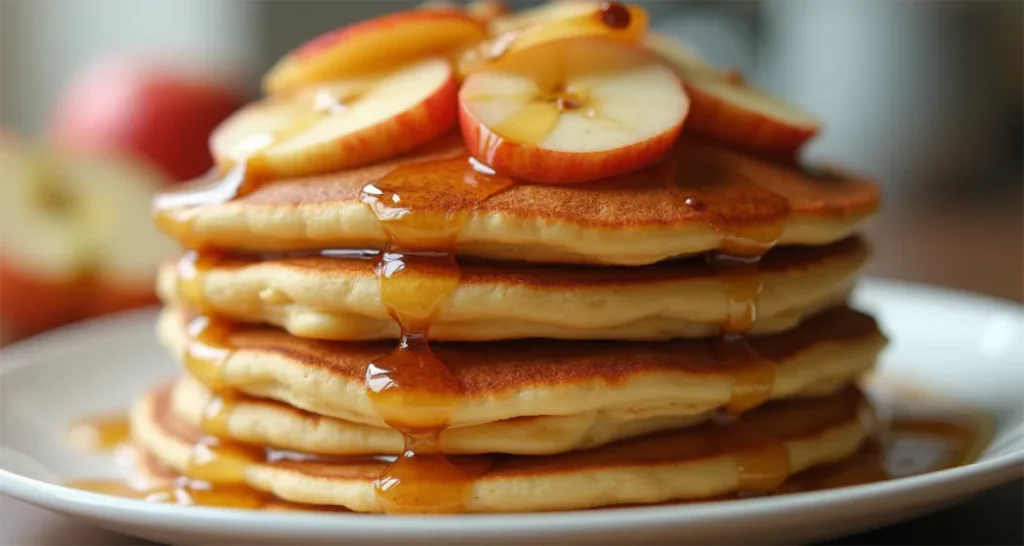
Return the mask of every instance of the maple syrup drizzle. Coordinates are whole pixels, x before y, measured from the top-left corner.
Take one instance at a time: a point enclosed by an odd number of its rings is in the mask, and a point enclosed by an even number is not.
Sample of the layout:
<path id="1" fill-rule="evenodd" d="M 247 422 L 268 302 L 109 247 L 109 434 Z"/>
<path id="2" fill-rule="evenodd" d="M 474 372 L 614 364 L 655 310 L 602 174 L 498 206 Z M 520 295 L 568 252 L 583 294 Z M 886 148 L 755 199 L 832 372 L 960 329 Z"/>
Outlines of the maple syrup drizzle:
<path id="1" fill-rule="evenodd" d="M 87 452 L 107 452 L 112 451 L 127 443 L 130 438 L 130 426 L 127 416 L 123 413 L 116 413 L 92 416 L 76 421 L 68 429 L 68 442 L 75 449 Z"/>
<path id="2" fill-rule="evenodd" d="M 224 365 L 235 349 L 234 345 L 230 342 L 230 336 L 234 329 L 233 323 L 213 315 L 197 315 L 188 322 L 187 329 L 187 339 L 185 345 L 183 359 L 186 370 L 199 381 L 214 391 L 220 393 L 231 390 L 222 377 Z"/>
<path id="3" fill-rule="evenodd" d="M 758 302 L 764 285 L 759 269 L 761 258 L 777 243 L 784 229 L 789 212 L 788 200 L 711 160 L 694 158 L 701 150 L 683 142 L 682 153 L 669 158 L 667 168 L 668 187 L 675 200 L 699 216 L 721 239 L 717 249 L 706 255 L 708 264 L 725 286 L 728 316 L 721 326 L 715 349 L 716 361 L 732 371 L 732 392 L 725 411 L 735 415 L 759 406 L 770 398 L 776 379 L 776 365 L 753 349 L 745 335 L 758 319 Z M 789 473 L 788 453 L 780 443 L 758 438 L 756 431 L 750 430 L 744 437 L 742 447 L 734 457 L 742 490 L 762 492 L 778 486 Z M 738 196 L 752 203 L 750 211 L 763 213 L 764 218 L 755 227 L 744 227 L 724 215 L 738 206 Z"/>
<path id="4" fill-rule="evenodd" d="M 692 434 L 706 434 L 718 450 L 729 452 L 737 462 L 737 494 L 683 502 L 707 502 L 759 495 L 776 495 L 879 482 L 956 467 L 973 462 L 992 438 L 991 419 L 974 410 L 957 408 L 953 411 L 946 405 L 916 405 L 899 399 L 879 421 L 875 436 L 853 455 L 839 462 L 814 468 L 787 478 L 780 469 L 788 470 L 788 456 L 781 441 L 767 439 L 741 417 L 723 416 L 715 422 L 694 430 Z M 134 459 L 132 465 L 147 467 L 149 475 L 156 474 L 156 478 L 90 479 L 69 481 L 64 485 L 94 492 L 156 502 L 208 506 L 260 509 L 331 510 L 336 507 L 291 503 L 238 483 L 250 463 L 267 465 L 314 462 L 341 464 L 379 463 L 382 459 L 373 457 L 348 457 L 332 458 L 290 451 L 251 447 L 228 450 L 218 440 L 204 439 L 201 443 L 209 460 L 196 463 L 201 469 L 188 472 L 195 477 L 180 476 L 163 467 L 158 473 L 151 469 L 153 456 L 142 454 L 150 461 Z M 487 460 L 476 458 L 477 469 L 461 463 L 462 474 L 447 476 L 449 466 L 438 457 L 423 459 L 415 464 L 442 472 L 440 476 L 432 476 L 430 487 L 460 487 L 468 466 L 470 474 L 485 472 Z M 802 413 L 779 415 L 780 419 L 801 419 Z M 417 493 L 434 494 L 434 489 L 419 489 Z M 413 458 L 423 454 L 415 449 Z M 207 482 L 197 476 L 210 477 Z M 445 483 L 450 477 L 458 481 Z"/>
<path id="5" fill-rule="evenodd" d="M 367 365 L 365 384 L 370 398 L 386 423 L 404 435 L 404 452 L 376 479 L 375 490 L 384 510 L 389 513 L 462 513 L 477 470 L 457 466 L 441 451 L 440 436 L 448 425 L 463 392 L 457 377 L 430 351 L 429 332 L 433 320 L 458 285 L 461 272 L 453 253 L 458 233 L 480 203 L 515 184 L 511 179 L 501 177 L 467 157 L 402 166 L 362 189 L 362 200 L 378 219 L 389 240 L 384 251 L 378 254 L 375 268 L 385 309 L 402 331 L 397 349 Z"/>
<path id="6" fill-rule="evenodd" d="M 727 416 L 728 427 L 712 432 L 712 442 L 731 457 L 736 467 L 737 477 L 737 487 L 739 494 L 766 493 L 773 491 L 783 484 L 790 475 L 790 463 L 788 450 L 783 442 L 776 438 L 763 435 L 751 426 L 739 420 L 732 420 L 731 416 Z"/>

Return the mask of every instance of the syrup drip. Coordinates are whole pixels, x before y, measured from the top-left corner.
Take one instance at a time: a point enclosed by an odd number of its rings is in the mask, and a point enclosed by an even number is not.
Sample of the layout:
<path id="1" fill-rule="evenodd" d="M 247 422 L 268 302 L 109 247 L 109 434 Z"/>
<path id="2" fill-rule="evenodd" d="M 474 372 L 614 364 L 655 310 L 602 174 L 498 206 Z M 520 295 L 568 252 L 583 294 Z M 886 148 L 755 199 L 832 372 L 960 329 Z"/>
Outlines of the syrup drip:
<path id="1" fill-rule="evenodd" d="M 235 348 L 229 339 L 233 329 L 232 324 L 225 320 L 214 316 L 198 315 L 191 320 L 187 327 L 187 333 L 188 339 L 185 346 L 184 363 L 185 368 L 192 376 L 211 389 L 217 392 L 225 392 L 230 391 L 222 376 L 224 364 L 231 355 Z"/>
<path id="2" fill-rule="evenodd" d="M 696 160 L 692 155 L 701 153 L 700 148 L 684 142 L 682 152 L 668 160 L 668 187 L 676 201 L 695 213 L 721 238 L 718 250 L 707 254 L 707 262 L 725 286 L 728 310 L 715 347 L 715 355 L 719 365 L 732 370 L 733 383 L 730 399 L 725 408 L 726 412 L 735 415 L 757 407 L 769 399 L 776 380 L 776 364 L 753 350 L 745 335 L 758 319 L 758 302 L 764 285 L 759 270 L 761 257 L 774 246 L 782 234 L 789 211 L 788 200 L 735 173 L 729 173 L 726 166 L 707 158 Z M 734 460 L 739 478 L 740 490 L 746 492 L 767 492 L 779 486 L 789 473 L 789 455 L 782 443 L 759 437 L 755 431 L 750 431 L 727 440 L 735 450 Z M 749 202 L 746 213 L 762 213 L 764 220 L 753 227 L 742 227 L 743 218 L 732 222 L 725 214 Z"/>
<path id="3" fill-rule="evenodd" d="M 127 443 L 130 437 L 130 426 L 127 418 L 123 413 L 92 416 L 82 419 L 72 424 L 68 433 L 69 444 L 77 450 L 88 452 L 107 452 L 112 451 Z"/>
<path id="4" fill-rule="evenodd" d="M 386 249 L 377 256 L 376 270 L 383 304 L 402 332 L 395 351 L 367 365 L 366 385 L 370 398 L 387 424 L 403 434 L 405 448 L 400 457 L 383 472 L 375 482 L 376 493 L 386 513 L 455 513 L 464 511 L 465 499 L 479 470 L 457 466 L 443 454 L 440 438 L 458 404 L 462 391 L 458 378 L 430 351 L 429 330 L 435 317 L 457 286 L 462 272 L 452 253 L 459 230 L 468 221 L 473 210 L 491 196 L 512 186 L 514 182 L 465 157 L 403 166 L 363 188 L 362 199 L 378 219 L 389 240 Z"/>
<path id="5" fill-rule="evenodd" d="M 724 452 L 729 453 L 736 466 L 737 476 L 737 486 L 739 494 L 766 493 L 774 491 L 786 481 L 790 473 L 790 465 L 789 454 L 785 444 L 776 438 L 764 436 L 753 427 L 741 421 L 725 417 L 730 426 L 712 432 L 712 442 Z"/>
<path id="6" fill-rule="evenodd" d="M 598 16 L 603 24 L 612 29 L 624 29 L 629 27 L 631 20 L 631 16 L 629 10 L 619 2 L 604 2 L 599 9 Z"/>
<path id="7" fill-rule="evenodd" d="M 918 404 L 900 397 L 894 406 L 881 408 L 877 435 L 852 456 L 839 462 L 811 469 L 786 479 L 783 471 L 788 472 L 788 457 L 780 441 L 766 438 L 753 423 L 744 422 L 745 417 L 723 416 L 715 422 L 693 430 L 688 434 L 703 434 L 717 450 L 730 452 L 737 463 L 737 494 L 684 502 L 688 503 L 717 501 L 766 494 L 777 495 L 880 482 L 965 465 L 973 462 L 991 439 L 991 419 L 975 411 L 942 404 Z M 208 481 L 178 476 L 166 468 L 157 468 L 152 456 L 141 454 L 141 466 L 157 478 L 74 480 L 64 485 L 95 492 L 155 502 L 256 509 L 331 510 L 337 508 L 290 503 L 236 483 L 235 479 L 250 464 L 265 465 L 315 463 L 342 464 L 379 464 L 380 459 L 365 457 L 326 458 L 302 453 L 251 447 L 240 453 L 226 453 L 222 443 L 204 438 L 200 443 L 208 450 L 207 458 L 219 458 L 216 463 L 207 462 L 203 470 L 215 479 Z M 422 488 L 411 492 L 427 495 L 436 494 L 434 488 L 462 490 L 464 476 L 484 472 L 491 458 L 467 458 L 478 462 L 472 466 L 459 461 L 460 474 L 448 475 L 450 467 L 440 456 L 425 453 L 414 437 L 413 458 L 422 457 L 415 464 L 418 469 L 440 470 L 438 475 L 430 475 Z M 777 415 L 780 420 L 799 423 L 806 418 L 814 420 L 821 418 L 800 412 Z M 520 464 L 531 465 L 528 457 L 513 457 L 497 465 Z M 696 450 L 693 457 L 706 456 L 707 450 Z M 449 493 L 448 500 L 457 504 L 459 500 Z M 592 462 L 601 461 L 601 455 L 594 455 Z M 213 471 L 218 464 L 222 474 Z"/>

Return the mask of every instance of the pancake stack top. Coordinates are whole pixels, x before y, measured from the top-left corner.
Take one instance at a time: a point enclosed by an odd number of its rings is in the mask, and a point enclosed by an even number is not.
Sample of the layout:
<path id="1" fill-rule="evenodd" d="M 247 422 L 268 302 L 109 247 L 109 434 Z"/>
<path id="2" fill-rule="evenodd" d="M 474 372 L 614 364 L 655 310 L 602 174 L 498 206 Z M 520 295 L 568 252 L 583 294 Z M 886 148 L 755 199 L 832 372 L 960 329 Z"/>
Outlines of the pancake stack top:
<path id="1" fill-rule="evenodd" d="M 877 206 L 878 192 L 872 184 L 834 169 L 801 166 L 796 152 L 818 129 L 816 121 L 746 85 L 738 75 L 709 67 L 679 45 L 647 32 L 643 9 L 614 3 L 556 3 L 523 13 L 498 15 L 493 4 L 402 12 L 321 35 L 284 58 L 265 78 L 268 97 L 239 111 L 215 132 L 210 143 L 220 167 L 218 177 L 157 198 L 155 221 L 188 250 L 161 273 L 159 291 L 168 305 L 160 324 L 161 339 L 183 362 L 189 374 L 142 397 L 133 412 L 133 435 L 149 456 L 198 484 L 248 488 L 292 501 L 374 512 L 528 511 L 703 498 L 739 491 L 776 489 L 793 472 L 850 455 L 868 435 L 859 394 L 845 387 L 872 366 L 885 341 L 869 317 L 841 306 L 867 253 L 851 233 Z M 698 424 L 724 411 L 729 424 Z M 765 401 L 814 395 L 819 399 L 769 404 Z"/>

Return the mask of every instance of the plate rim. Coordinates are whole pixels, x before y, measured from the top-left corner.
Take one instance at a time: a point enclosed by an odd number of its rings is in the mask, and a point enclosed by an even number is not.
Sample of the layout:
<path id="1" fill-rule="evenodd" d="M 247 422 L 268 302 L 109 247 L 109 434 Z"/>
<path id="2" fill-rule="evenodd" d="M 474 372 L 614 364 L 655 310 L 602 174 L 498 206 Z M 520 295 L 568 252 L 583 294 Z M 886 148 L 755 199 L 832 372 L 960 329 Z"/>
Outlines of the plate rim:
<path id="1" fill-rule="evenodd" d="M 948 496 L 949 501 L 1024 476 L 1024 449 L 958 467 L 895 480 L 833 489 L 715 503 L 681 504 L 535 513 L 469 514 L 452 517 L 402 515 L 388 516 L 354 513 L 272 512 L 158 504 L 78 490 L 24 476 L 0 467 L 0 492 L 45 509 L 58 510 L 107 521 L 147 522 L 165 527 L 181 525 L 218 534 L 230 533 L 232 527 L 244 525 L 246 533 L 273 534 L 283 532 L 318 535 L 345 530 L 351 538 L 386 539 L 432 538 L 437 539 L 471 533 L 478 538 L 500 538 L 559 535 L 613 533 L 641 525 L 653 530 L 699 520 L 709 524 L 725 522 L 737 517 L 756 518 L 796 511 L 804 512 L 857 504 L 886 495 L 912 495 L 959 484 L 958 494 Z M 126 323 L 133 323 L 156 313 L 157 307 L 146 307 L 66 326 L 16 343 L 0 351 L 0 379 L 45 357 L 26 358 L 33 352 L 58 353 L 73 340 Z M 930 298 L 939 297 L 948 302 L 1012 314 L 1024 320 L 1024 304 L 967 291 L 868 276 L 858 283 L 856 293 L 898 291 L 908 298 Z M 50 345 L 57 338 L 63 343 Z"/>

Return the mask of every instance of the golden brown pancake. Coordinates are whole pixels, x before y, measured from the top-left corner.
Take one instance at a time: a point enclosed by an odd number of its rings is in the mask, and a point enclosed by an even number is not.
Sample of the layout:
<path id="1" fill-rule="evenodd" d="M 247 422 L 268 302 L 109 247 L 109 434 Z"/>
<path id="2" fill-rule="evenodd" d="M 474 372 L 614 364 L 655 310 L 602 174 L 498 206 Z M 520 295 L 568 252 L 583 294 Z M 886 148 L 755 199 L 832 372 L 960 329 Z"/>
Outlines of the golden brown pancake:
<path id="1" fill-rule="evenodd" d="M 185 375 L 175 382 L 171 391 L 171 406 L 177 417 L 195 427 L 200 427 L 212 404 L 217 406 L 218 421 L 223 422 L 223 437 L 244 443 L 324 455 L 397 454 L 404 450 L 401 433 L 389 427 L 380 427 L 336 419 L 301 410 L 280 402 L 262 398 L 235 395 L 217 400 L 213 392 L 191 376 Z M 440 437 L 441 450 L 450 454 L 506 453 L 526 455 L 552 454 L 595 447 L 618 440 L 664 430 L 681 428 L 699 423 L 710 416 L 710 412 L 689 416 L 661 416 L 649 417 L 589 412 L 573 415 L 523 417 L 445 430 Z"/>
<path id="2" fill-rule="evenodd" d="M 854 453 L 870 434 L 874 423 L 865 416 L 869 406 L 857 390 L 848 389 L 827 398 L 772 403 L 748 413 L 732 424 L 709 424 L 680 431 L 653 434 L 589 450 L 546 456 L 469 456 L 453 460 L 476 475 L 464 504 L 469 512 L 513 512 L 578 509 L 621 504 L 644 504 L 678 500 L 695 500 L 724 495 L 745 488 L 757 478 L 745 470 L 770 461 L 769 471 L 786 476 L 815 466 L 844 459 Z M 342 506 L 360 512 L 382 511 L 372 483 L 388 463 L 367 458 L 318 460 L 310 457 L 276 457 L 271 453 L 268 458 L 236 458 L 230 463 L 250 486 L 293 502 Z M 200 439 L 198 430 L 174 416 L 166 388 L 152 391 L 138 400 L 132 411 L 133 434 L 137 443 L 168 467 L 186 473 L 192 448 Z"/>
<path id="3" fill-rule="evenodd" d="M 434 318 L 430 333 L 433 340 L 481 340 L 529 338 L 657 340 L 684 337 L 713 337 L 730 315 L 731 300 L 742 285 L 762 283 L 754 334 L 775 332 L 791 328 L 807 316 L 844 300 L 867 256 L 866 248 L 858 239 L 849 239 L 824 247 L 782 247 L 769 252 L 758 271 L 721 277 L 701 257 L 640 267 L 604 268 L 468 261 L 463 264 L 458 285 Z M 165 301 L 205 309 L 238 321 L 274 324 L 299 337 L 347 340 L 395 339 L 400 335 L 397 324 L 387 315 L 372 259 L 306 257 L 262 260 L 227 259 L 205 271 L 197 281 L 184 286 L 175 267 L 169 263 L 160 273 L 159 291 Z M 424 277 L 451 274 L 424 267 L 411 271 Z"/>
<path id="4" fill-rule="evenodd" d="M 451 415 L 451 427 L 461 427 L 526 416 L 603 413 L 612 418 L 696 415 L 725 406 L 754 379 L 769 381 L 771 399 L 832 393 L 870 369 L 886 342 L 871 317 L 843 307 L 813 317 L 794 330 L 749 340 L 753 353 L 709 339 L 656 342 L 563 341 L 534 339 L 483 343 L 435 343 L 432 350 L 461 383 L 462 397 Z M 224 344 L 234 348 L 219 364 L 218 383 L 251 395 L 278 400 L 314 413 L 379 427 L 384 425 L 364 386 L 367 364 L 394 349 L 394 342 L 367 343 L 318 341 L 293 337 L 282 331 L 263 327 L 240 327 L 227 335 Z M 183 359 L 188 345 L 186 329 L 188 313 L 168 307 L 159 323 L 160 338 L 173 353 Z"/>
<path id="5" fill-rule="evenodd" d="M 416 212 L 436 215 L 470 214 L 457 234 L 457 254 L 510 260 L 641 265 L 722 248 L 734 234 L 761 236 L 783 221 L 780 244 L 823 245 L 846 237 L 877 208 L 879 196 L 876 186 L 857 177 L 836 172 L 817 174 L 785 162 L 748 155 L 686 137 L 667 159 L 638 171 L 587 184 L 567 186 L 518 184 L 480 203 L 436 194 L 408 201 Z M 333 248 L 382 248 L 387 239 L 381 225 L 361 199 L 361 189 L 397 169 L 428 161 L 467 155 L 462 139 L 455 133 L 409 155 L 363 168 L 321 176 L 270 182 L 244 196 L 226 203 L 171 207 L 175 199 L 161 201 L 171 213 L 158 215 L 158 221 L 166 232 L 192 247 L 231 249 L 259 252 Z M 429 168 L 422 167 L 421 178 L 432 176 Z"/>

